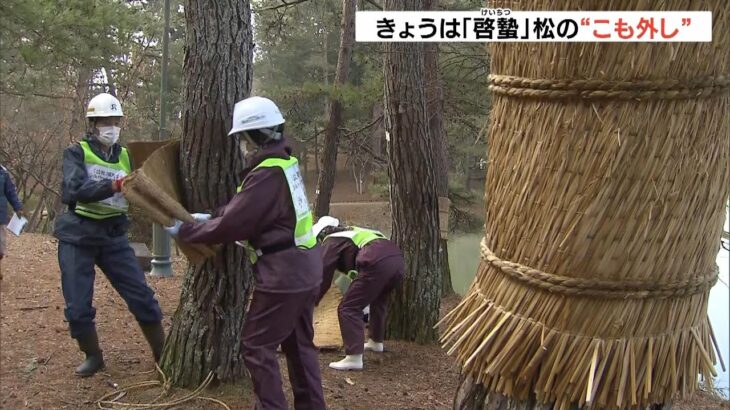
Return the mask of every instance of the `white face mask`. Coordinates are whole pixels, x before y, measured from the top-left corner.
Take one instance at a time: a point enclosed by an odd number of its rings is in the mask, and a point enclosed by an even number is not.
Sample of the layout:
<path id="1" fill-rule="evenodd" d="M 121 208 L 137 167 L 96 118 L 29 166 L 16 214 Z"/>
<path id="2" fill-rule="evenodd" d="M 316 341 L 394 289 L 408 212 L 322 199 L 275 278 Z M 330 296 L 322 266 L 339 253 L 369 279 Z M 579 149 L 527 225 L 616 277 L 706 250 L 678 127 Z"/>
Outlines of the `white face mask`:
<path id="1" fill-rule="evenodd" d="M 118 141 L 121 128 L 117 126 L 104 126 L 100 127 L 97 127 L 98 133 L 97 139 L 103 144 L 107 146 L 112 146 Z"/>

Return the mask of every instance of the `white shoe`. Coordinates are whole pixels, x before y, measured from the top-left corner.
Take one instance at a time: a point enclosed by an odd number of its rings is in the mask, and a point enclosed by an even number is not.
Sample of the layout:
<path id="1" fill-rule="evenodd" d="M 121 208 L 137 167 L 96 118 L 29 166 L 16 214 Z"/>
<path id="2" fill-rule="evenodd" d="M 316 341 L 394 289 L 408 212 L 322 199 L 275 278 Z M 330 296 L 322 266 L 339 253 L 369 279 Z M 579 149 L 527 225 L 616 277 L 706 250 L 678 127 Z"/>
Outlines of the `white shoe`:
<path id="1" fill-rule="evenodd" d="M 329 364 L 329 367 L 336 370 L 345 370 L 343 371 L 352 370 L 363 370 L 363 365 L 362 354 L 355 355 L 348 355 L 343 359 L 337 362 L 333 362 Z"/>
<path id="2" fill-rule="evenodd" d="M 381 342 L 376 342 L 371 339 L 367 339 L 369 340 L 364 344 L 364 349 L 367 350 L 374 352 L 382 353 L 384 350 L 384 344 Z"/>

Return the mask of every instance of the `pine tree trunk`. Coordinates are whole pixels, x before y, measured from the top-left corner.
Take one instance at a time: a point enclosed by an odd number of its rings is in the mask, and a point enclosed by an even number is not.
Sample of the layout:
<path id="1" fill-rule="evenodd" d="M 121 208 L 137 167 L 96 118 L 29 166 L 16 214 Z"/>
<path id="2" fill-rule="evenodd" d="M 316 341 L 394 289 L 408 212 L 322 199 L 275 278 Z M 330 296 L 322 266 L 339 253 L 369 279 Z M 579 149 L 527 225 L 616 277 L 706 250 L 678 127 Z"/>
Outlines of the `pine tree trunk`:
<path id="1" fill-rule="evenodd" d="M 395 291 L 390 309 L 388 329 L 390 337 L 426 343 L 436 341 L 436 332 L 433 328 L 438 319 L 441 293 L 441 254 L 439 250 L 439 223 L 435 168 L 435 153 L 432 139 L 429 134 L 424 85 L 424 47 L 422 43 L 385 43 L 385 115 L 388 140 L 388 165 L 392 214 L 392 236 L 404 252 L 406 261 L 406 271 L 402 287 Z M 422 10 L 422 0 L 386 0 L 386 10 Z"/>
<path id="2" fill-rule="evenodd" d="M 330 102 L 328 110 L 329 118 L 325 132 L 324 147 L 321 158 L 322 164 L 317 183 L 316 196 L 314 207 L 314 213 L 318 216 L 323 216 L 328 214 L 336 173 L 338 144 L 339 140 L 339 129 L 343 122 L 342 104 L 338 97 L 333 97 Z M 355 38 L 354 26 L 356 6 L 356 0 L 343 0 L 343 12 L 341 24 L 341 39 L 335 78 L 335 86 L 342 86 L 348 82 Z"/>
<path id="3" fill-rule="evenodd" d="M 448 151 L 447 139 L 442 116 L 444 99 L 438 61 L 439 49 L 438 43 L 428 43 L 424 44 L 425 52 L 425 71 L 427 110 L 429 121 L 430 134 L 433 139 L 436 160 L 435 166 L 437 193 L 438 197 L 449 197 L 449 191 L 448 181 L 449 177 Z M 449 265 L 447 239 L 440 238 L 440 251 L 442 255 L 442 296 L 448 296 L 454 294 Z M 424 0 L 424 10 L 437 10 L 438 0 Z"/>
<path id="4" fill-rule="evenodd" d="M 505 396 L 498 393 L 488 393 L 484 386 L 476 383 L 472 377 L 468 376 L 461 378 L 454 400 L 453 406 L 453 410 L 550 410 L 551 406 L 537 403 L 534 399 L 521 401 L 510 399 Z"/>
<path id="5" fill-rule="evenodd" d="M 188 0 L 185 5 L 187 29 L 187 43 L 184 67 L 184 100 L 183 133 L 180 156 L 183 191 L 187 209 L 199 212 L 216 208 L 228 202 L 235 192 L 243 162 L 237 146 L 227 134 L 230 127 L 234 103 L 250 93 L 252 75 L 252 34 L 249 2 L 236 0 Z M 240 342 L 246 304 L 251 284 L 251 269 L 240 247 L 226 245 L 215 259 L 200 266 L 191 266 L 186 273 L 179 306 L 175 316 L 162 361 L 162 368 L 176 385 L 190 387 L 198 385 L 210 372 L 214 372 L 218 380 L 230 381 L 242 378 L 245 374 Z"/>
<path id="6" fill-rule="evenodd" d="M 383 148 L 385 144 L 385 122 L 386 121 L 382 120 L 375 125 L 371 134 L 371 148 L 374 155 L 381 157 L 384 150 Z M 381 117 L 383 117 L 384 113 L 383 105 L 380 103 L 376 103 L 373 107 L 373 112 L 372 119 L 375 120 Z"/>

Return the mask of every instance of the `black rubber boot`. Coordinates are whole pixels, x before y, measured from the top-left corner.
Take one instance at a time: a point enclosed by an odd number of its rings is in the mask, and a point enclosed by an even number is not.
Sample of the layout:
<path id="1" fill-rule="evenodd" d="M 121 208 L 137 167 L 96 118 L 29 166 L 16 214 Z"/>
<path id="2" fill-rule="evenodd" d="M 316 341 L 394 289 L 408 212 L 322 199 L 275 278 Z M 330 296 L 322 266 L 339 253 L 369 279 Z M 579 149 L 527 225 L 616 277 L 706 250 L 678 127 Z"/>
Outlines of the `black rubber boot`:
<path id="1" fill-rule="evenodd" d="M 105 365 L 103 359 L 102 351 L 99 347 L 97 332 L 95 330 L 82 336 L 77 339 L 80 350 L 85 353 L 86 358 L 75 370 L 75 374 L 80 377 L 89 377 L 94 375 L 98 371 L 103 369 Z"/>
<path id="2" fill-rule="evenodd" d="M 143 333 L 150 346 L 156 363 L 159 363 L 165 342 L 165 334 L 161 322 L 154 323 L 150 323 L 144 324 L 140 323 L 140 326 Z"/>

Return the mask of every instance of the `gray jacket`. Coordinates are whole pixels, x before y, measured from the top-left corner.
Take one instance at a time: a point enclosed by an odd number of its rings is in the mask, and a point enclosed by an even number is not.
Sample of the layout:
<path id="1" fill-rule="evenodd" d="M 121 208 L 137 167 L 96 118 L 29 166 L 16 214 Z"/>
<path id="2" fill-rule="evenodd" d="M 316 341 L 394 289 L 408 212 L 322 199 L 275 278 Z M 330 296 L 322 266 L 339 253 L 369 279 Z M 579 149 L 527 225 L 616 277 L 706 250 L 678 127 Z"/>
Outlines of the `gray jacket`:
<path id="1" fill-rule="evenodd" d="M 88 178 L 84 157 L 84 151 L 77 142 L 64 150 L 63 158 L 62 202 L 68 206 L 67 211 L 57 219 L 53 235 L 61 241 L 81 245 L 103 246 L 123 243 L 127 242 L 128 219 L 126 215 L 119 216 L 101 220 L 97 220 L 78 215 L 74 211 L 77 202 L 92 203 L 108 198 L 113 195 L 112 180 L 94 181 Z M 105 152 L 102 145 L 91 136 L 86 136 L 85 140 L 89 142 L 93 152 L 98 156 L 108 162 L 118 162 L 121 151 L 121 146 L 115 143 L 110 152 Z"/>

